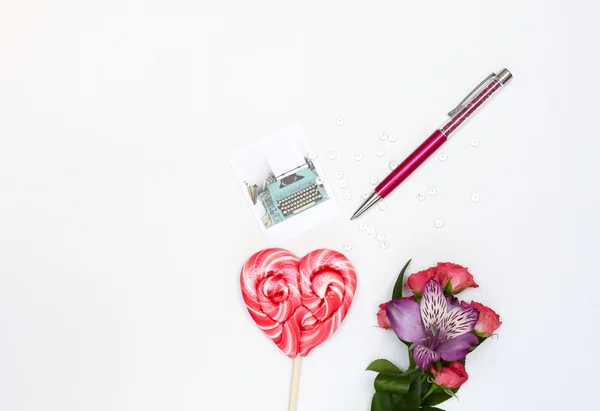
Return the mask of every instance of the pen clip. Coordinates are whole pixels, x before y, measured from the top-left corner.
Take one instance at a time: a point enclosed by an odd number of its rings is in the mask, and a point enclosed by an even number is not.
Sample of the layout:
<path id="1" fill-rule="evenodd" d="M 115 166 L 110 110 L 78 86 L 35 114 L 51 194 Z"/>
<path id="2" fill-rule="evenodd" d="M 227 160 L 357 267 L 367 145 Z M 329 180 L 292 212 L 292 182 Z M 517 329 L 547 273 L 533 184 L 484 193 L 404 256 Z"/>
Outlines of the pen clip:
<path id="1" fill-rule="evenodd" d="M 490 80 L 495 77 L 496 77 L 496 73 L 491 73 L 468 94 L 455 108 L 448 113 L 448 116 L 452 117 L 453 116 L 457 113 L 464 107 L 464 103 L 470 99 L 480 88 Z"/>

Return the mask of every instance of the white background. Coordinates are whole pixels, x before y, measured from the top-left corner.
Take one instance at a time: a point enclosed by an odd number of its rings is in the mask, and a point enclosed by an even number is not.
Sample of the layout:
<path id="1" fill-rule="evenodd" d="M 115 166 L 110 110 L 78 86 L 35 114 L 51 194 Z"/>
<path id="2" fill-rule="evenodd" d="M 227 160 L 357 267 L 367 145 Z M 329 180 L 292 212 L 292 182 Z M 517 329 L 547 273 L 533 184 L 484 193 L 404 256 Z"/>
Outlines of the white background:
<path id="1" fill-rule="evenodd" d="M 596 1 L 371 0 L 367 1 L 286 1 L 0 0 L 0 410 L 247 410 L 278 411 L 287 409 L 292 363 L 250 321 L 238 289 L 238 270 L 248 256 L 266 245 L 226 161 L 231 151 L 300 120 L 330 177 L 344 170 L 355 200 L 341 203 L 344 216 L 285 245 L 300 256 L 313 248 L 355 246 L 349 254 L 360 276 L 357 295 L 348 317 L 335 336 L 303 361 L 298 411 L 368 411 L 374 375 L 363 370 L 370 361 L 381 356 L 405 366 L 407 354 L 390 333 L 374 328 L 377 304 L 387 300 L 397 271 L 408 258 L 414 258 L 413 271 L 447 259 L 470 267 L 481 287 L 465 295 L 496 308 L 504 322 L 497 340 L 489 341 L 468 358 L 469 380 L 456 399 L 442 406 L 448 410 L 559 410 L 597 407 L 599 278 L 597 270 L 600 142 L 598 137 L 600 52 Z M 363 219 L 385 233 L 392 245 L 386 251 L 345 217 L 355 209 L 371 175 L 383 176 L 389 160 L 400 160 L 442 122 L 445 114 L 485 75 L 506 65 L 515 79 L 442 148 L 449 158 L 444 164 L 433 158 L 386 200 L 387 211 L 373 210 Z M 439 194 L 419 203 L 415 195 L 433 185 Z M 383 130 L 399 136 L 396 143 L 380 143 L 376 136 Z M 352 160 L 355 150 L 366 154 L 362 164 Z M 378 146 L 387 149 L 384 159 L 372 154 Z M 338 151 L 338 160 L 326 160 L 328 150 Z M 482 197 L 476 205 L 469 200 L 474 191 Z M 434 219 L 444 219 L 444 228 L 434 228 Z M 346 120 L 342 127 L 334 125 L 338 115 Z M 468 144 L 473 137 L 481 142 L 476 149 Z"/>

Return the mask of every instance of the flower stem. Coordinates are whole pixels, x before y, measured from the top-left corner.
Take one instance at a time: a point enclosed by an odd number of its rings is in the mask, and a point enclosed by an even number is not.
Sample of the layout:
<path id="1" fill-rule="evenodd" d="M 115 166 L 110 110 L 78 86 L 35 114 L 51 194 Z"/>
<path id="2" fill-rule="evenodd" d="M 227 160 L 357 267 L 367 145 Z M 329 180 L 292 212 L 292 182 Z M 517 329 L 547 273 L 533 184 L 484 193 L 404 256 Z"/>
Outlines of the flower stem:
<path id="1" fill-rule="evenodd" d="M 421 398 L 421 401 L 425 400 L 429 395 L 435 391 L 438 387 L 436 384 L 432 384 L 431 388 L 429 390 L 425 395 L 425 396 Z"/>

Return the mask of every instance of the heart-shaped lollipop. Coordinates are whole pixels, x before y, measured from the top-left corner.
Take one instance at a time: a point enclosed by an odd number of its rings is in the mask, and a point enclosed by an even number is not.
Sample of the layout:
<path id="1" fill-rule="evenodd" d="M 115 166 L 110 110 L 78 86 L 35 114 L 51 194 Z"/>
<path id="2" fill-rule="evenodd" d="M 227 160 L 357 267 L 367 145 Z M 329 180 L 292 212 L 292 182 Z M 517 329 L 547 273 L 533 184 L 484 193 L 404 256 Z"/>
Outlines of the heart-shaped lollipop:
<path id="1" fill-rule="evenodd" d="M 276 248 L 261 250 L 248 259 L 241 272 L 241 286 L 243 298 L 251 317 L 265 333 L 285 354 L 292 358 L 308 355 L 311 350 L 329 338 L 337 329 L 345 317 L 352 302 L 356 288 L 357 281 L 355 272 L 349 260 L 342 254 L 336 251 L 325 249 L 314 250 L 300 259 L 287 250 Z"/>

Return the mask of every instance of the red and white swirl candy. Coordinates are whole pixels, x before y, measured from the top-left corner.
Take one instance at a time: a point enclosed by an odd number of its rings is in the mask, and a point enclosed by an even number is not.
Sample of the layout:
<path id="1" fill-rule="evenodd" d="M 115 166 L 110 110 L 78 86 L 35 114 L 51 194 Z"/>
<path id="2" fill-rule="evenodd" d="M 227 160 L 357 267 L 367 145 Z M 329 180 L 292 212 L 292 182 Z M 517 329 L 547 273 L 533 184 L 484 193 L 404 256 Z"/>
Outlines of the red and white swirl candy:
<path id="1" fill-rule="evenodd" d="M 242 295 L 251 317 L 264 332 L 288 357 L 295 358 L 298 354 L 305 356 L 314 348 L 329 338 L 337 329 L 345 317 L 352 302 L 357 284 L 356 275 L 352 265 L 344 255 L 336 251 L 325 249 L 314 250 L 300 259 L 288 251 L 277 248 L 261 250 L 248 259 L 241 271 L 241 283 Z"/>

